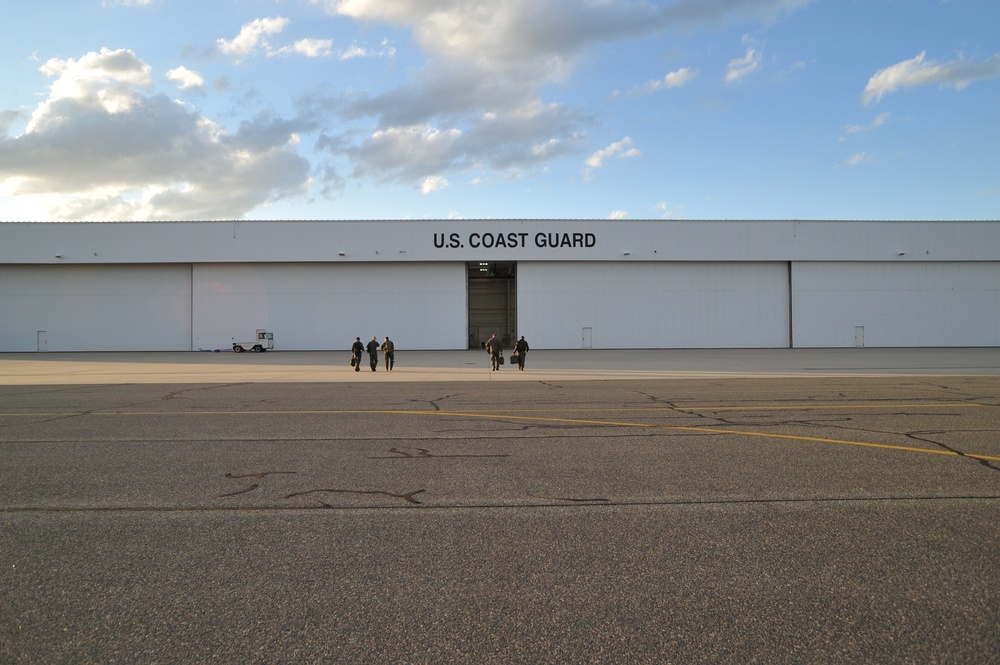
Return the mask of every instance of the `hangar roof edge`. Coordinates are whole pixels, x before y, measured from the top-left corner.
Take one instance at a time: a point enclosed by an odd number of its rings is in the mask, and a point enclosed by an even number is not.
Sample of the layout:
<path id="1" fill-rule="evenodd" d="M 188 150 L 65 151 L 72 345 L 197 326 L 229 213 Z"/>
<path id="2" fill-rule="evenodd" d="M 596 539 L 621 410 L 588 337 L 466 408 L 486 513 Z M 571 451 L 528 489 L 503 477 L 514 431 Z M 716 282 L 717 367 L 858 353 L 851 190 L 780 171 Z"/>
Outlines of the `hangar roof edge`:
<path id="1" fill-rule="evenodd" d="M 1000 261 L 1000 221 L 764 220 L 694 220 L 474 219 L 468 220 L 259 220 L 144 222 L 29 222 L 0 224 L 0 264 L 42 265 L 47 264 L 353 263 L 618 261 L 622 262 L 665 261 L 706 262 L 883 261 Z"/>
<path id="2" fill-rule="evenodd" d="M 0 224 L 53 224 L 58 225 L 81 224 L 223 224 L 327 223 L 448 223 L 453 224 L 487 222 L 543 222 L 550 223 L 605 222 L 613 224 L 648 223 L 831 223 L 877 223 L 882 224 L 915 223 L 945 224 L 950 223 L 1000 223 L 1000 219 L 805 219 L 788 218 L 774 219 L 757 218 L 735 219 L 679 219 L 635 218 L 616 220 L 604 218 L 474 218 L 452 219 L 444 218 L 404 219 L 360 218 L 358 219 L 295 219 L 259 220 L 231 219 L 207 220 L 0 220 Z"/>

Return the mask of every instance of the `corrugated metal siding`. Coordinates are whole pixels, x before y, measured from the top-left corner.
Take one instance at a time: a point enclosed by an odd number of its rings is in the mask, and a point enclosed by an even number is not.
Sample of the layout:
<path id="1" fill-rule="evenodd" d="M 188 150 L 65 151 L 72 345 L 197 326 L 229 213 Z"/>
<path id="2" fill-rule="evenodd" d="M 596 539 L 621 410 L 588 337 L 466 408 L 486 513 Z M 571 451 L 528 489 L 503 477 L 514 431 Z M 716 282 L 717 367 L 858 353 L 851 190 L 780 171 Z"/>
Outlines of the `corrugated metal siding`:
<path id="1" fill-rule="evenodd" d="M 389 335 L 398 350 L 465 348 L 467 323 L 464 263 L 448 264 L 232 264 L 198 265 L 194 268 L 194 347 L 201 349 L 230 348 L 233 339 L 250 338 L 258 327 L 274 332 L 276 348 L 287 350 L 348 349 L 358 335 L 366 343 L 374 334 L 380 342 Z"/>
<path id="2" fill-rule="evenodd" d="M 780 348 L 788 346 L 789 317 L 787 264 L 777 263 L 558 263 L 519 263 L 518 268 L 518 332 L 539 348 L 581 348 L 584 328 L 592 329 L 592 348 Z"/>
<path id="3" fill-rule="evenodd" d="M 534 348 L 580 348 L 585 335 L 594 348 L 755 348 L 855 346 L 860 328 L 867 346 L 1000 346 L 1000 222 L 793 221 L 423 220 L 382 221 L 0 224 L 0 352 L 37 350 L 39 331 L 45 331 L 49 351 L 188 350 L 192 348 L 226 348 L 263 326 L 275 332 L 278 349 L 344 349 L 354 337 L 393 336 L 398 348 L 461 349 L 470 344 L 465 261 L 517 262 L 517 333 L 526 335 Z M 565 232 L 593 238 L 584 246 L 564 246 L 536 240 Z M 471 243 L 489 234 L 517 236 L 518 245 Z"/>
<path id="4" fill-rule="evenodd" d="M 45 331 L 48 351 L 188 351 L 191 345 L 191 271 L 189 266 L 0 266 L 0 352 L 32 352 L 38 350 L 38 331 Z"/>
<path id="5" fill-rule="evenodd" d="M 874 347 L 930 347 L 995 346 L 1000 344 L 1000 262 L 928 263 L 896 263 L 819 262 L 793 264 L 793 334 L 796 347 L 847 347 L 856 345 L 855 336 L 857 327 L 864 326 L 864 345 Z"/>

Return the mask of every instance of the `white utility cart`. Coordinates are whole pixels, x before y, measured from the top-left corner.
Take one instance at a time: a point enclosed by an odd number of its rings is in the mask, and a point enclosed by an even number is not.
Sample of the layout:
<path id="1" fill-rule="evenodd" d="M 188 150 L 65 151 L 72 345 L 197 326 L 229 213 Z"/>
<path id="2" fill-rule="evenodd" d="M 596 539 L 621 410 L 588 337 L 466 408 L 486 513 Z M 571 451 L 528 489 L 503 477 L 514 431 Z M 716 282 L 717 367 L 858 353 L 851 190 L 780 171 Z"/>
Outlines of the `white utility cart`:
<path id="1" fill-rule="evenodd" d="M 256 329 L 256 340 L 252 342 L 239 342 L 233 341 L 233 351 L 238 352 L 252 351 L 257 352 L 263 352 L 274 348 L 273 333 L 268 332 L 264 329 Z"/>

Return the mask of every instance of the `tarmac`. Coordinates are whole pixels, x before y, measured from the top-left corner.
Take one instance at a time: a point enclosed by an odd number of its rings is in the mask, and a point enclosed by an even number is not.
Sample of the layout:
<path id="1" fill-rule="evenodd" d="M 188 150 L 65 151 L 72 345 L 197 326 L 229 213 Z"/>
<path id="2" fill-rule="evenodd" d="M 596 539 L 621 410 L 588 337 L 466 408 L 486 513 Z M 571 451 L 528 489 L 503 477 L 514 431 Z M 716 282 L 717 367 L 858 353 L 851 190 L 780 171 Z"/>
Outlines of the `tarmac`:
<path id="1" fill-rule="evenodd" d="M 1000 663 L 1000 348 L 969 349 L 534 350 L 522 372 L 508 365 L 491 372 L 484 351 L 398 351 L 395 370 L 352 370 L 347 352 L 0 354 L 0 663 L 696 663 L 714 664 Z"/>
<path id="2" fill-rule="evenodd" d="M 0 385 L 108 384 L 115 383 L 340 382 L 374 381 L 385 382 L 493 381 L 657 380 L 690 378 L 874 376 L 981 376 L 1000 375 L 1000 347 L 975 348 L 724 349 L 588 350 L 535 350 L 528 353 L 524 372 L 507 363 L 497 372 L 490 371 L 487 353 L 480 351 L 397 351 L 394 369 L 387 373 L 381 358 L 376 373 L 370 371 L 366 355 L 360 373 L 349 367 L 349 351 L 302 352 L 274 350 L 262 353 L 203 352 L 36 353 L 26 354 L 0 354 Z"/>

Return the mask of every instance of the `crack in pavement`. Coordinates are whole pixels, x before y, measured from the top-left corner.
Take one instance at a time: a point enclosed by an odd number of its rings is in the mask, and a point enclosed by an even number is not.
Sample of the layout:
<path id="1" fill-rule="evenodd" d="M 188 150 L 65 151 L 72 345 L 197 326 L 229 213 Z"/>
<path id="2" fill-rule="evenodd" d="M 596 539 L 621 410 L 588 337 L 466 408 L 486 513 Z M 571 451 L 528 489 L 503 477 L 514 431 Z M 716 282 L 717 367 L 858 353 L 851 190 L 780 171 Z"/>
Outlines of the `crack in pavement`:
<path id="1" fill-rule="evenodd" d="M 291 498 L 319 493 L 351 494 L 360 495 L 380 495 L 395 498 L 403 499 L 409 503 L 419 505 L 422 503 L 414 498 L 415 495 L 425 492 L 425 488 L 406 493 L 401 494 L 384 491 L 354 490 L 344 489 L 330 488 L 328 489 L 311 489 L 289 494 L 284 498 Z M 335 506 L 321 502 L 324 507 L 332 508 Z"/>
<path id="2" fill-rule="evenodd" d="M 937 440 L 923 437 L 919 435 L 948 434 L 956 434 L 962 432 L 974 432 L 979 433 L 986 432 L 996 434 L 996 430 L 936 430 L 938 431 L 912 432 L 906 432 L 904 435 L 914 440 L 937 446 L 960 457 L 970 459 L 991 470 L 1000 472 L 1000 467 L 988 460 L 979 458 L 968 454 L 954 447 Z"/>
<path id="3" fill-rule="evenodd" d="M 694 499 L 633 500 L 552 498 L 534 497 L 544 500 L 553 500 L 567 503 L 552 504 L 538 503 L 496 503 L 486 502 L 475 504 L 422 504 L 411 497 L 426 490 L 411 492 L 409 503 L 419 505 L 421 510 L 466 510 L 493 509 L 512 510 L 553 508 L 580 509 L 634 507 L 748 505 L 853 503 L 857 504 L 878 503 L 971 501 L 1000 501 L 1000 494 L 945 496 L 913 495 L 854 497 L 845 496 Z M 128 512 L 199 513 L 222 512 L 232 513 L 245 512 L 293 512 L 317 510 L 337 510 L 348 512 L 367 510 L 411 510 L 415 508 L 396 506 L 337 506 L 320 501 L 319 505 L 305 506 L 272 505 L 256 506 L 134 506 L 58 507 L 54 506 L 8 507 L 0 508 L 0 514 L 61 513 L 123 513 Z M 307 494 L 313 492 L 334 492 L 360 494 L 378 494 L 398 498 L 409 496 L 377 491 L 334 490 L 310 490 Z"/>
<path id="4" fill-rule="evenodd" d="M 400 448 L 392 447 L 388 452 L 394 454 L 387 456 L 369 456 L 368 459 L 423 459 L 446 458 L 491 458 L 510 457 L 510 454 L 447 454 L 443 455 L 431 453 L 429 449 L 417 448 Z M 406 452 L 410 450 L 416 450 L 416 455 Z"/>

